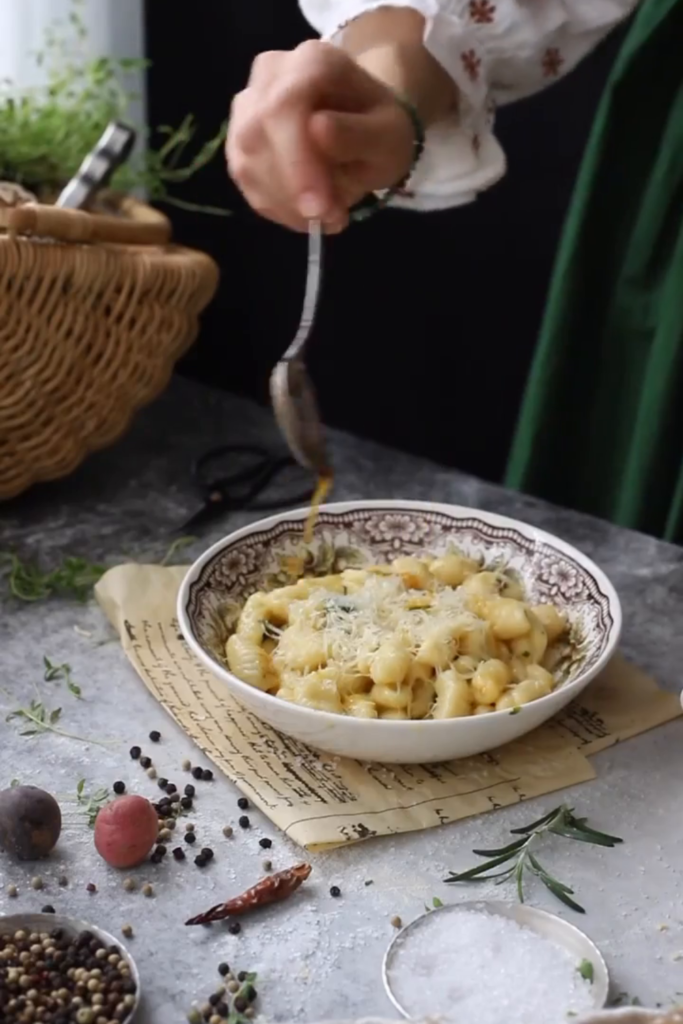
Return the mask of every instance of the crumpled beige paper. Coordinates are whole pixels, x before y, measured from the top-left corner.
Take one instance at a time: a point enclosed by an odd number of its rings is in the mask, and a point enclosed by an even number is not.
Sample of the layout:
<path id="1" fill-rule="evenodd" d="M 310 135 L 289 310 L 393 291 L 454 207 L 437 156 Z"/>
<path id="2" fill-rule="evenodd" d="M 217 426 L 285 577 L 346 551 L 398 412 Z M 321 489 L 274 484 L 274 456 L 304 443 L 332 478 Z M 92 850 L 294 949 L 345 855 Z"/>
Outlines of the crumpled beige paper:
<path id="1" fill-rule="evenodd" d="M 195 659 L 181 636 L 175 612 L 176 595 L 187 568 L 129 564 L 110 569 L 96 586 L 96 598 L 120 636 L 125 653 L 149 690 L 204 752 L 278 827 L 306 849 L 326 848 L 379 835 L 395 834 L 437 826 L 596 778 L 586 755 L 681 715 L 680 701 L 622 658 L 616 658 L 596 682 L 560 716 L 528 736 L 491 753 L 439 765 L 393 766 L 360 763 L 320 753 L 280 734 L 245 710 L 207 669 Z"/>

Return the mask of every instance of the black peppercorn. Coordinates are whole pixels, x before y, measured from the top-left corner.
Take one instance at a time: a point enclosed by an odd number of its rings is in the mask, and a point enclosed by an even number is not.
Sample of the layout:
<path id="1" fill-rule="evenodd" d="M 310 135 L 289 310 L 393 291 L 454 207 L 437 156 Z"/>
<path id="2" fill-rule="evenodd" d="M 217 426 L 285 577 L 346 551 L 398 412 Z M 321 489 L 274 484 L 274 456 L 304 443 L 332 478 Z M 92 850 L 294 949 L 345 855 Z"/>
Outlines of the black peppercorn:
<path id="1" fill-rule="evenodd" d="M 162 863 L 162 855 L 159 854 L 158 850 L 154 850 L 150 857 L 150 862 L 157 865 Z"/>
<path id="2" fill-rule="evenodd" d="M 246 999 L 242 996 L 238 996 L 234 1001 L 234 1006 L 235 1010 L 239 1013 L 243 1013 L 247 1009 L 248 1003 Z"/>
<path id="3" fill-rule="evenodd" d="M 210 769 L 204 769 L 201 776 L 203 781 L 211 781 L 213 778 L 213 771 Z"/>
<path id="4" fill-rule="evenodd" d="M 249 807 L 249 802 L 246 797 L 240 797 L 237 802 L 239 809 L 243 810 L 247 810 Z"/>
<path id="5" fill-rule="evenodd" d="M 181 807 L 185 810 L 190 810 L 193 806 L 193 802 L 192 798 L 186 796 L 181 798 L 180 803 Z"/>
<path id="6" fill-rule="evenodd" d="M 237 976 L 237 980 L 240 982 L 244 982 L 246 980 L 247 976 L 247 972 L 245 971 L 240 971 Z"/>
<path id="7" fill-rule="evenodd" d="M 341 897 L 341 889 L 335 885 L 330 888 L 330 895 L 334 898 Z"/>
<path id="8" fill-rule="evenodd" d="M 248 816 L 244 815 L 239 818 L 238 823 L 241 828 L 246 829 L 250 827 L 250 821 Z"/>
<path id="9" fill-rule="evenodd" d="M 203 769 L 200 767 L 194 767 L 192 770 L 192 775 L 195 779 L 200 780 L 203 774 Z"/>
<path id="10" fill-rule="evenodd" d="M 124 781 L 116 781 L 113 785 L 113 790 L 115 794 L 120 795 L 124 793 L 126 788 Z"/>
<path id="11" fill-rule="evenodd" d="M 142 756 L 139 760 L 141 767 L 146 770 L 150 768 L 152 764 L 151 758 L 147 756 Z"/>
<path id="12" fill-rule="evenodd" d="M 54 914 L 56 913 L 55 908 L 51 905 L 45 905 L 44 907 L 43 905 L 41 912 L 43 913 L 50 914 Z"/>
<path id="13" fill-rule="evenodd" d="M 203 848 L 201 851 L 201 855 L 208 861 L 212 860 L 214 857 L 214 851 L 210 848 Z"/>
<path id="14" fill-rule="evenodd" d="M 194 858 L 194 864 L 200 868 L 205 867 L 208 863 L 208 859 L 201 854 Z"/>
<path id="15" fill-rule="evenodd" d="M 226 977 L 230 972 L 230 968 L 228 963 L 223 962 L 218 965 L 218 971 L 221 976 Z"/>
<path id="16" fill-rule="evenodd" d="M 195 796 L 196 791 L 195 787 L 191 784 L 187 784 L 184 788 L 184 793 L 187 797 L 191 798 Z"/>
<path id="17" fill-rule="evenodd" d="M 229 1017 L 229 1008 L 227 1004 L 221 1000 L 217 1003 L 216 1003 L 214 1008 L 218 1016 L 225 1018 Z"/>
<path id="18" fill-rule="evenodd" d="M 221 995 L 217 993 L 212 993 L 209 997 L 208 1001 L 210 1005 L 215 1007 L 221 1000 Z"/>
<path id="19" fill-rule="evenodd" d="M 240 921 L 234 921 L 229 924 L 228 928 L 228 932 L 232 935 L 237 935 L 241 932 L 242 928 Z"/>
<path id="20" fill-rule="evenodd" d="M 186 832 L 184 836 L 184 841 L 190 845 L 194 844 L 196 840 L 196 836 L 194 832 Z"/>
<path id="21" fill-rule="evenodd" d="M 161 735 L 159 731 L 153 730 L 155 731 L 150 732 L 149 737 L 151 741 L 156 743 L 160 741 Z"/>
<path id="22" fill-rule="evenodd" d="M 250 1001 L 248 1002 L 254 1002 L 257 998 L 258 994 L 256 989 L 252 985 L 248 985 L 245 989 L 244 993 L 245 997 Z"/>
<path id="23" fill-rule="evenodd" d="M 261 839 L 260 838 L 259 843 L 260 847 L 264 849 L 270 849 L 272 846 L 272 839 L 265 837 Z"/>
<path id="24" fill-rule="evenodd" d="M 136 760 L 140 758 L 141 754 L 141 748 L 136 745 L 131 748 L 129 752 L 132 759 Z"/>
<path id="25" fill-rule="evenodd" d="M 170 782 L 168 782 L 166 788 L 169 795 L 175 794 L 177 791 L 177 787 L 174 783 Z"/>
<path id="26" fill-rule="evenodd" d="M 172 853 L 175 860 L 180 861 L 184 860 L 186 855 L 182 847 L 177 847 L 173 849 Z"/>
<path id="27" fill-rule="evenodd" d="M 156 847 L 154 852 L 158 854 L 162 858 L 166 855 L 167 851 L 166 845 L 160 844 Z"/>

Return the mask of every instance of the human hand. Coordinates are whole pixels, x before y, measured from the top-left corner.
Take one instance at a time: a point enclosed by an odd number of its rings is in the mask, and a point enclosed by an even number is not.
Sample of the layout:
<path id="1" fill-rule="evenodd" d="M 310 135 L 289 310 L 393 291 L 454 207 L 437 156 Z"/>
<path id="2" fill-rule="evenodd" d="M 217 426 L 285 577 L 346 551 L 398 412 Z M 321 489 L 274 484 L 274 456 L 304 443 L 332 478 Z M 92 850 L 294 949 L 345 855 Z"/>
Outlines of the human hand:
<path id="1" fill-rule="evenodd" d="M 341 231 L 347 225 L 349 208 L 370 191 L 394 186 L 410 170 L 414 149 L 413 128 L 409 117 L 389 87 L 365 70 L 345 52 L 324 42 L 308 41 L 290 52 L 267 52 L 255 59 L 247 88 L 233 100 L 226 150 L 229 172 L 252 208 L 265 217 L 298 231 L 306 230 L 309 219 L 320 219 L 329 233 Z"/>

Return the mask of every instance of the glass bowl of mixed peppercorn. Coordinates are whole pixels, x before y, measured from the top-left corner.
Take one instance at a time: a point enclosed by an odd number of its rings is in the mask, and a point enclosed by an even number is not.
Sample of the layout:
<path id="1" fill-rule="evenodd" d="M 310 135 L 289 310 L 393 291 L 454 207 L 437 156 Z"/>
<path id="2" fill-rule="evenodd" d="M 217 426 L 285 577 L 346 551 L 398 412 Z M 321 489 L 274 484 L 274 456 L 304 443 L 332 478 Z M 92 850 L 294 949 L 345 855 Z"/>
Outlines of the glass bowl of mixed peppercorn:
<path id="1" fill-rule="evenodd" d="M 101 929 L 67 917 L 44 913 L 0 917 L 0 1019 L 3 1024 L 25 1024 L 30 1021 L 42 1024 L 131 1024 L 138 1007 L 140 991 L 139 976 L 134 961 L 120 943 Z"/>

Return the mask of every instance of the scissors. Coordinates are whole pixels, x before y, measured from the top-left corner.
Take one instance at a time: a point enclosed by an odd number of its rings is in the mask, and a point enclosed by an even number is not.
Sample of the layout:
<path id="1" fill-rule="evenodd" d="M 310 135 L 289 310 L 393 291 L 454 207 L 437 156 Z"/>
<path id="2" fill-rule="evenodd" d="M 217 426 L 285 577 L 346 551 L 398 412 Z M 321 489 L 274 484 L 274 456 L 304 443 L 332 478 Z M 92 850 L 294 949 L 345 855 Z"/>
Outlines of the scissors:
<path id="1" fill-rule="evenodd" d="M 310 502 L 314 492 L 314 487 L 295 493 L 279 495 L 277 490 L 269 496 L 263 494 L 276 479 L 288 471 L 298 466 L 291 456 L 274 454 L 257 445 L 226 445 L 211 449 L 197 459 L 192 468 L 192 476 L 199 489 L 203 499 L 203 506 L 179 528 L 179 532 L 186 534 L 219 518 L 227 512 L 236 511 L 272 511 L 285 507 L 296 506 Z"/>

